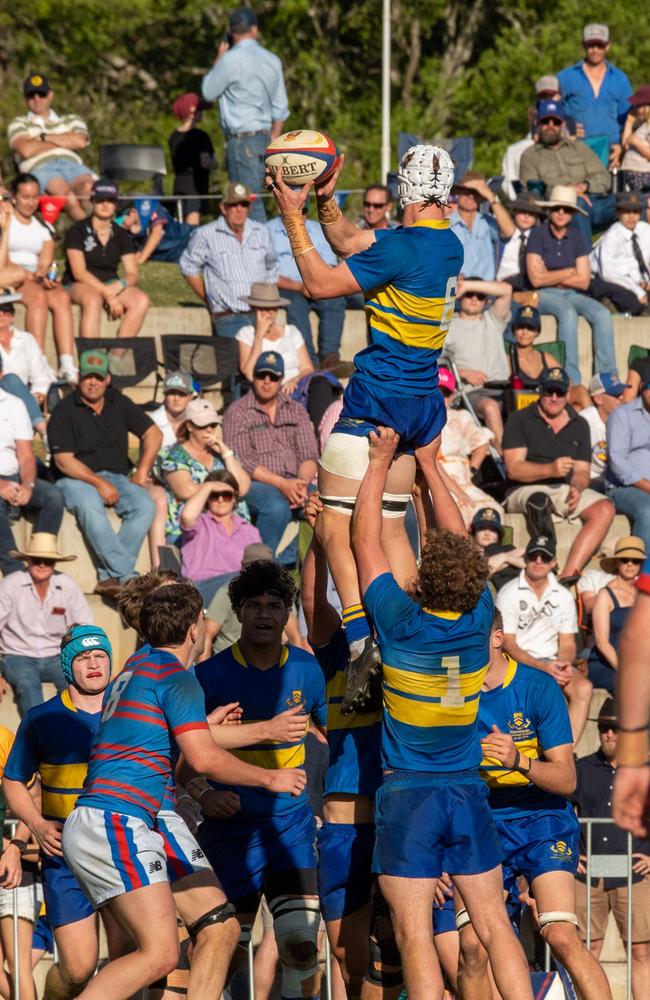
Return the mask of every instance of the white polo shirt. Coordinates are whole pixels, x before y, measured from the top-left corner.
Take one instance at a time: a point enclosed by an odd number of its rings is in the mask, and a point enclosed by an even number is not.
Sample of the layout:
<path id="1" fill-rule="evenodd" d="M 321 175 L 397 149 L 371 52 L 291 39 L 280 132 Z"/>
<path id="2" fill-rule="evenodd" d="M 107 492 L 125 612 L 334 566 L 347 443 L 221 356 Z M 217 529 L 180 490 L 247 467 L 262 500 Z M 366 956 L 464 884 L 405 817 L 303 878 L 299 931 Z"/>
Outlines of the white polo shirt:
<path id="1" fill-rule="evenodd" d="M 575 602 L 569 590 L 560 584 L 553 573 L 549 573 L 546 590 L 539 599 L 525 577 L 525 570 L 521 570 L 517 578 L 504 585 L 498 593 L 495 604 L 503 616 L 505 633 L 514 634 L 518 646 L 536 658 L 545 659 L 557 659 L 560 634 L 578 633 L 577 611 Z"/>
<path id="2" fill-rule="evenodd" d="M 27 440 L 32 441 L 34 433 L 29 415 L 25 405 L 19 398 L 2 390 L 0 381 L 0 475 L 5 477 L 18 475 L 19 467 L 15 444 L 17 440 Z"/>

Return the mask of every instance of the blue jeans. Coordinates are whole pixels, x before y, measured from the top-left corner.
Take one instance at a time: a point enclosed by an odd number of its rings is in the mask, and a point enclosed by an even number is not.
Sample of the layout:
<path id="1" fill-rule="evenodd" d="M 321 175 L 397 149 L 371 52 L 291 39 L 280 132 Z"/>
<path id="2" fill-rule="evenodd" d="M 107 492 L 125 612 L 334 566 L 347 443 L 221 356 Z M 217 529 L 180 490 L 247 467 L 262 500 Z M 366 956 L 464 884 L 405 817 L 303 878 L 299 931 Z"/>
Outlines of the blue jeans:
<path id="1" fill-rule="evenodd" d="M 240 182 L 249 186 L 253 193 L 258 194 L 264 190 L 264 178 L 265 174 L 264 153 L 269 143 L 270 135 L 266 132 L 261 132 L 253 135 L 228 138 L 226 148 L 226 164 L 228 176 L 231 182 Z M 267 217 L 262 198 L 258 198 L 251 203 L 250 218 L 259 222 L 266 222 Z"/>
<path id="2" fill-rule="evenodd" d="M 81 175 L 92 179 L 92 171 L 82 163 L 80 164 L 68 157 L 53 157 L 44 162 L 42 166 L 36 168 L 30 172 L 37 178 L 42 193 L 46 192 L 50 181 L 54 179 L 61 179 L 71 186 Z"/>
<path id="3" fill-rule="evenodd" d="M 539 309 L 541 313 L 553 315 L 558 322 L 558 339 L 565 344 L 566 354 L 565 369 L 574 383 L 578 384 L 589 377 L 591 373 L 581 373 L 579 367 L 578 336 L 578 317 L 582 316 L 591 324 L 593 340 L 593 371 L 598 372 L 617 372 L 617 366 L 614 347 L 614 338 L 611 314 L 604 306 L 582 293 L 571 289 L 555 288 L 541 288 L 539 292 Z"/>
<path id="4" fill-rule="evenodd" d="M 105 479 L 119 491 L 120 497 L 113 508 L 123 522 L 117 534 L 111 528 L 103 501 L 94 486 L 72 478 L 62 478 L 56 484 L 63 495 L 67 509 L 75 514 L 81 530 L 93 551 L 98 565 L 98 580 L 115 579 L 125 581 L 137 575 L 135 566 L 139 552 L 155 514 L 155 504 L 143 488 L 131 482 L 126 476 L 102 470 L 98 475 Z"/>
<path id="5" fill-rule="evenodd" d="M 21 516 L 23 512 L 36 511 L 38 516 L 33 528 L 34 532 L 45 532 L 57 535 L 60 528 L 64 510 L 63 500 L 58 490 L 49 482 L 37 479 L 29 502 L 21 508 L 12 507 L 6 500 L 0 498 L 0 569 L 5 576 L 13 572 L 24 569 L 24 563 L 9 556 L 9 550 L 16 548 L 10 522 L 10 514 Z M 19 482 L 19 476 L 0 476 L 0 481 Z"/>
<path id="6" fill-rule="evenodd" d="M 42 683 L 51 682 L 56 686 L 57 692 L 64 690 L 67 684 L 61 668 L 59 655 L 40 658 L 21 655 L 4 654 L 4 662 L 3 675 L 14 691 L 20 716 L 24 716 L 27 711 L 43 702 Z"/>
<path id="7" fill-rule="evenodd" d="M 272 485 L 258 482 L 253 482 L 245 498 L 254 521 L 264 542 L 275 552 L 285 530 L 287 526 L 293 519 L 293 513 L 288 501 L 282 493 Z M 278 561 L 283 565 L 295 565 L 297 558 L 297 538 L 282 552 Z"/>
<path id="8" fill-rule="evenodd" d="M 644 491 L 634 486 L 618 486 L 614 487 L 610 485 L 607 490 L 608 495 L 615 505 L 617 512 L 626 515 L 632 523 L 632 533 L 644 540 L 646 551 L 650 551 L 650 495 Z"/>
<path id="9" fill-rule="evenodd" d="M 0 382 L 0 388 L 22 400 L 26 407 L 33 427 L 44 420 L 44 416 L 36 400 L 26 385 L 17 375 L 10 373 L 6 373 L 2 378 Z"/>
<path id="10" fill-rule="evenodd" d="M 585 217 L 576 211 L 572 224 L 581 231 L 590 245 L 592 243 L 592 231 L 597 230 L 601 231 L 617 220 L 615 208 L 616 200 L 615 194 L 608 195 L 589 195 L 591 205 L 581 196 L 578 200 L 579 206 L 588 211 L 589 215 Z M 596 368 L 597 371 L 606 370 Z"/>
<path id="11" fill-rule="evenodd" d="M 287 322 L 296 326 L 301 332 L 311 359 L 315 365 L 328 354 L 339 352 L 345 317 L 345 297 L 337 297 L 321 300 L 313 300 L 296 291 L 282 289 L 280 293 L 290 301 L 287 311 Z M 314 345 L 310 322 L 310 314 L 313 309 L 319 317 L 319 347 L 317 352 Z"/>

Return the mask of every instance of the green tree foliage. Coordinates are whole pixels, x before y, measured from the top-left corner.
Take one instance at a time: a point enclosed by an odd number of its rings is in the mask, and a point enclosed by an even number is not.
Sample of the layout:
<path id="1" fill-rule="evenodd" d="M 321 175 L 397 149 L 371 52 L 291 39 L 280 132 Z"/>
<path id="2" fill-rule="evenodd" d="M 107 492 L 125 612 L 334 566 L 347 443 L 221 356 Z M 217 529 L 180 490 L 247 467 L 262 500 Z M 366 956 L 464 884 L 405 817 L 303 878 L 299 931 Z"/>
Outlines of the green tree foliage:
<path id="1" fill-rule="evenodd" d="M 524 135 L 534 80 L 544 73 L 554 72 L 580 59 L 582 26 L 587 20 L 609 23 L 614 42 L 610 58 L 627 72 L 635 86 L 649 81 L 650 39 L 642 29 L 647 7 L 637 0 L 615 8 L 604 0 L 592 0 L 587 7 L 576 0 L 545 0 L 544 6 L 530 0 L 392 0 L 392 120 L 394 156 L 400 129 L 428 137 L 472 134 L 476 142 L 476 166 L 495 173 L 506 145 Z M 89 124 L 93 142 L 85 159 L 96 167 L 98 146 L 107 141 L 157 142 L 164 144 L 175 123 L 169 105 L 183 90 L 198 90 L 226 28 L 229 10 L 238 4 L 197 0 L 34 0 L 27 4 L 0 0 L 0 155 L 4 176 L 12 176 L 12 163 L 3 130 L 9 120 L 24 108 L 21 85 L 28 72 L 46 72 L 56 92 L 56 108 L 77 110 Z M 353 187 L 377 178 L 379 167 L 381 87 L 381 0 L 254 0 L 267 46 L 283 58 L 291 108 L 290 126 L 320 127 L 330 132 L 348 155 L 345 183 Z M 205 125 L 219 150 L 223 143 L 215 111 L 207 113 Z"/>

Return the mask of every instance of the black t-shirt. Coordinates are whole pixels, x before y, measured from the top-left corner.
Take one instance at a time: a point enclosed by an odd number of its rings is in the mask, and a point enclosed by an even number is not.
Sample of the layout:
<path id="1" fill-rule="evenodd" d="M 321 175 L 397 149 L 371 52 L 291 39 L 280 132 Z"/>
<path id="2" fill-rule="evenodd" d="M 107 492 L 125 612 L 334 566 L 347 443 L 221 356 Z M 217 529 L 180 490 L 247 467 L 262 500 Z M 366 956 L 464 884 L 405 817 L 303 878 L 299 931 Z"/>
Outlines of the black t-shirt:
<path id="1" fill-rule="evenodd" d="M 535 463 L 549 463 L 560 457 L 569 457 L 575 460 L 590 463 L 591 455 L 590 428 L 587 422 L 568 404 L 566 410 L 570 421 L 556 434 L 540 414 L 538 403 L 534 402 L 522 410 L 511 413 L 506 423 L 503 442 L 503 449 L 527 448 L 526 460 Z M 559 485 L 570 482 L 571 472 L 563 478 L 540 478 L 538 482 L 548 485 Z M 522 483 L 512 480 L 513 486 L 534 485 L 530 483 Z"/>
<path id="2" fill-rule="evenodd" d="M 79 250 L 84 253 L 87 270 L 101 282 L 109 282 L 117 278 L 122 257 L 136 252 L 132 239 L 128 232 L 116 223 L 112 223 L 109 240 L 105 246 L 100 243 L 89 218 L 72 224 L 65 235 L 64 246 L 66 252 L 70 249 Z M 73 283 L 75 279 L 67 262 L 63 280 L 64 284 Z"/>
<path id="3" fill-rule="evenodd" d="M 118 474 L 128 474 L 130 467 L 128 455 L 128 432 L 141 438 L 153 422 L 145 411 L 120 392 L 109 385 L 106 390 L 104 408 L 98 415 L 84 403 L 78 388 L 55 407 L 48 423 L 48 439 L 53 457 L 60 453 L 71 453 L 94 472 L 108 471 Z"/>
<path id="4" fill-rule="evenodd" d="M 638 358 L 630 364 L 630 368 L 640 376 L 642 384 L 648 380 L 650 380 L 650 355 L 646 356 L 647 357 Z"/>
<path id="5" fill-rule="evenodd" d="M 193 128 L 186 132 L 175 130 L 170 136 L 168 142 L 175 176 L 173 193 L 178 194 L 208 193 L 209 185 L 209 171 L 201 166 L 201 153 L 214 154 L 214 148 L 209 135 L 201 129 Z"/>
<path id="6" fill-rule="evenodd" d="M 500 570 L 492 575 L 490 580 L 498 592 L 504 585 L 517 577 L 521 571 L 517 568 L 508 564 L 503 566 Z M 503 544 L 496 542 L 485 547 L 483 551 L 486 558 L 503 553 L 515 551 L 515 546 L 511 544 Z"/>

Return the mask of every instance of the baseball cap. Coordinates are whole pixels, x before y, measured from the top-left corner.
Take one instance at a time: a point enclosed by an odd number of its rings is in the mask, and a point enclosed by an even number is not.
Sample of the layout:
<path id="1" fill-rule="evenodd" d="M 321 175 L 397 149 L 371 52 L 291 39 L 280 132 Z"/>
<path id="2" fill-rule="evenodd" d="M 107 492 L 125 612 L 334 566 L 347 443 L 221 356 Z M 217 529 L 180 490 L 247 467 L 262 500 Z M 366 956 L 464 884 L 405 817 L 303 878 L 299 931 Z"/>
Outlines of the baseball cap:
<path id="1" fill-rule="evenodd" d="M 638 88 L 629 99 L 629 104 L 634 107 L 650 104 L 650 84 L 646 84 Z"/>
<path id="2" fill-rule="evenodd" d="M 172 105 L 172 110 L 175 116 L 180 120 L 187 118 L 193 113 L 210 108 L 213 104 L 204 101 L 194 92 L 187 92 L 175 99 Z"/>
<path id="3" fill-rule="evenodd" d="M 549 535 L 541 535 L 530 539 L 525 551 L 525 557 L 530 557 L 537 553 L 541 553 L 545 554 L 550 558 L 555 558 L 556 552 L 556 547 L 555 542 Z"/>
<path id="4" fill-rule="evenodd" d="M 535 84 L 535 91 L 536 95 L 553 92 L 554 93 L 560 92 L 560 85 L 558 77 L 553 75 L 544 75 L 537 80 Z"/>
<path id="5" fill-rule="evenodd" d="M 113 201 L 117 203 L 119 199 L 119 193 L 116 184 L 111 180 L 107 178 L 100 178 L 93 183 L 90 198 L 91 202 L 106 201 Z"/>
<path id="6" fill-rule="evenodd" d="M 283 377 L 285 373 L 284 361 L 282 357 L 279 353 L 271 351 L 265 351 L 260 354 L 255 364 L 253 373 L 254 377 L 264 373 L 276 374 Z"/>
<path id="7" fill-rule="evenodd" d="M 567 117 L 562 102 L 551 100 L 543 100 L 538 102 L 537 107 L 537 117 L 540 122 L 548 118 L 557 117 L 563 120 Z"/>
<path id="8" fill-rule="evenodd" d="M 48 78 L 44 74 L 34 73 L 27 77 L 23 83 L 23 92 L 26 97 L 35 94 L 39 94 L 45 97 L 51 89 Z"/>
<path id="9" fill-rule="evenodd" d="M 607 44 L 610 40 L 610 33 L 607 25 L 594 23 L 585 25 L 583 32 L 583 43 L 587 43 L 591 41 L 598 41 Z"/>
<path id="10" fill-rule="evenodd" d="M 514 329 L 521 327 L 527 327 L 538 332 L 541 330 L 541 316 L 538 309 L 529 305 L 523 305 L 518 309 L 513 318 L 512 324 Z"/>
<path id="11" fill-rule="evenodd" d="M 253 194 L 251 190 L 246 184 L 239 182 L 230 183 L 225 187 L 221 202 L 226 205 L 233 204 L 243 201 L 253 201 Z"/>
<path id="12" fill-rule="evenodd" d="M 241 34 L 245 33 L 258 24 L 257 17 L 254 11 L 249 8 L 238 8 L 231 13 L 229 21 L 229 29 L 232 34 Z"/>
<path id="13" fill-rule="evenodd" d="M 498 510 L 490 507 L 485 507 L 476 511 L 472 520 L 470 528 L 471 533 L 474 534 L 479 530 L 488 529 L 496 531 L 501 539 L 503 537 L 504 529 Z"/>
<path id="14" fill-rule="evenodd" d="M 0 312 L 13 313 L 15 312 L 14 303 L 21 301 L 23 297 L 22 294 L 14 292 L 13 289 L 0 289 Z"/>
<path id="15" fill-rule="evenodd" d="M 590 395 L 604 393 L 616 397 L 622 395 L 625 390 L 626 386 L 621 382 L 616 373 L 606 372 L 596 372 L 588 384 L 588 391 Z"/>
<path id="16" fill-rule="evenodd" d="M 245 566 L 253 562 L 262 560 L 267 561 L 274 561 L 274 554 L 270 546 L 261 543 L 251 543 L 245 547 L 242 559 L 242 565 Z"/>
<path id="17" fill-rule="evenodd" d="M 203 398 L 197 398 L 189 401 L 185 409 L 184 414 L 185 419 L 191 421 L 196 427 L 205 427 L 210 424 L 217 424 L 221 422 L 219 417 L 216 411 L 209 401 Z"/>
<path id="18" fill-rule="evenodd" d="M 438 384 L 440 389 L 446 389 L 450 392 L 455 392 L 457 387 L 456 379 L 451 370 L 443 366 L 438 369 L 439 379 Z"/>
<path id="19" fill-rule="evenodd" d="M 109 361 L 107 352 L 102 350 L 90 349 L 81 353 L 79 361 L 79 373 L 81 378 L 91 375 L 95 375 L 102 378 L 107 376 L 109 368 Z"/>
<path id="20" fill-rule="evenodd" d="M 547 388 L 556 388 L 561 389 L 567 392 L 570 385 L 570 380 L 568 375 L 565 370 L 560 367 L 552 367 L 543 371 L 539 380 L 539 388 L 543 390 Z"/>
<path id="21" fill-rule="evenodd" d="M 168 373 L 163 383 L 163 393 L 174 391 L 181 392 L 190 395 L 194 395 L 194 387 L 191 375 L 187 373 L 178 370 Z"/>

